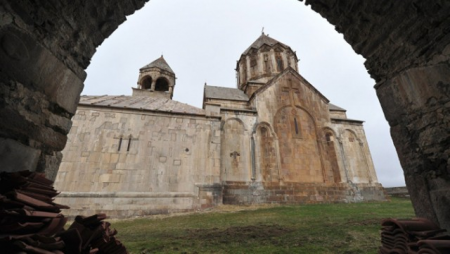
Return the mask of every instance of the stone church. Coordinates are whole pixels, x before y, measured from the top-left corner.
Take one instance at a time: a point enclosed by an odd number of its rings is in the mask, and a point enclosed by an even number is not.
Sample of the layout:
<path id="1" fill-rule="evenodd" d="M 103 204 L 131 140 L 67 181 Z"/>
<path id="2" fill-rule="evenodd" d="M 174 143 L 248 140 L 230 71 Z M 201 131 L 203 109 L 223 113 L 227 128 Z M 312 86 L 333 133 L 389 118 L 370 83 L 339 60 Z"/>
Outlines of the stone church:
<path id="1" fill-rule="evenodd" d="M 240 57 L 236 65 L 237 87 L 231 88 L 205 85 L 202 109 L 172 100 L 176 85 L 176 75 L 162 56 L 139 70 L 137 87 L 132 89 L 132 96 L 82 96 L 63 153 L 63 158 L 55 183 L 56 189 L 62 191 L 57 202 L 69 205 L 72 209 L 67 214 L 89 214 L 102 211 L 113 217 L 127 217 L 163 213 L 189 211 L 225 204 L 349 202 L 385 199 L 382 186 L 378 182 L 363 127 L 363 121 L 346 118 L 346 110 L 333 104 L 299 73 L 297 55 L 291 48 L 263 33 Z"/>

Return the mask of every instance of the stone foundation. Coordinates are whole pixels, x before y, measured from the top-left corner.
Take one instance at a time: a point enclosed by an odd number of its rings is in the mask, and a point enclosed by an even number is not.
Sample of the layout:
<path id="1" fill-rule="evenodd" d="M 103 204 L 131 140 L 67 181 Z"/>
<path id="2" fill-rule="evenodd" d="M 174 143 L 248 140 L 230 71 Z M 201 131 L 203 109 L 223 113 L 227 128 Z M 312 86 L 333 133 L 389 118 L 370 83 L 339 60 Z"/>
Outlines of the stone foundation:
<path id="1" fill-rule="evenodd" d="M 340 183 L 336 184 L 314 183 L 272 183 L 250 182 L 226 182 L 223 186 L 218 184 L 210 185 L 197 185 L 197 193 L 179 192 L 62 192 L 55 201 L 66 205 L 72 208 L 63 211 L 64 215 L 70 218 L 80 215 L 89 215 L 95 213 L 107 213 L 110 218 L 122 218 L 139 217 L 148 215 L 178 213 L 200 210 L 214 207 L 222 204 L 243 205 L 269 203 L 276 204 L 303 204 L 326 203 L 342 203 L 372 201 L 386 201 L 385 192 L 381 184 L 356 184 Z"/>
<path id="2" fill-rule="evenodd" d="M 265 203 L 286 204 L 302 204 L 325 203 L 343 203 L 369 201 L 386 201 L 383 187 L 379 183 L 373 184 L 364 183 L 358 184 L 339 183 L 335 184 L 315 183 L 277 183 L 241 182 L 225 182 L 223 194 L 223 204 L 237 204 L 241 205 Z"/>
<path id="3" fill-rule="evenodd" d="M 186 212 L 213 207 L 222 203 L 222 185 L 204 185 L 198 186 L 198 193 L 182 192 L 86 192 L 63 192 L 56 198 L 55 202 L 67 205 L 72 209 L 63 210 L 63 214 L 72 219 L 78 215 L 88 216 L 97 213 L 105 213 L 111 218 L 122 218 L 139 217 L 148 215 L 163 214 Z"/>
<path id="4" fill-rule="evenodd" d="M 223 195 L 222 189 L 222 185 L 218 184 L 213 184 L 215 185 L 196 185 L 199 189 L 199 196 L 198 194 L 199 202 L 199 208 L 203 209 L 208 208 L 209 208 L 222 204 Z"/>
<path id="5" fill-rule="evenodd" d="M 409 198 L 410 198 L 410 196 L 407 188 L 406 186 L 404 187 L 396 187 L 384 188 L 386 193 L 390 196 L 392 197 Z"/>

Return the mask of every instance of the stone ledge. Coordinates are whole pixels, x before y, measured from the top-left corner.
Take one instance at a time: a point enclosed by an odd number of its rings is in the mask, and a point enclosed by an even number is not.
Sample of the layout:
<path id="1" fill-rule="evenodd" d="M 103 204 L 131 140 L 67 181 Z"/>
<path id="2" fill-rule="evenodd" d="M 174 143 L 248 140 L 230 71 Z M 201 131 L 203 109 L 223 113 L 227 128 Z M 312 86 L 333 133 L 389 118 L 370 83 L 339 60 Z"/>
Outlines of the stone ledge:
<path id="1" fill-rule="evenodd" d="M 58 196 L 58 198 L 78 197 L 97 198 L 109 198 L 113 197 L 118 198 L 137 198 L 135 197 L 142 198 L 166 198 L 171 197 L 169 198 L 186 197 L 197 197 L 196 193 L 182 192 L 159 192 L 161 193 L 155 192 L 61 192 Z"/>

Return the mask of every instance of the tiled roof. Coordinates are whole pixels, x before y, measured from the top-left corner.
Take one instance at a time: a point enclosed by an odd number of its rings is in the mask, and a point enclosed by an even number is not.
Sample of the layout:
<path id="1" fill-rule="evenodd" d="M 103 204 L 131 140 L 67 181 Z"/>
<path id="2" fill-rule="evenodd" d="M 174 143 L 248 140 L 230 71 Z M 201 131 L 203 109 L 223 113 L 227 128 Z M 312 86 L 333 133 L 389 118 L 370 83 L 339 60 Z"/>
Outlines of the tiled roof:
<path id="1" fill-rule="evenodd" d="M 163 57 L 162 55 L 161 57 L 157 59 L 149 64 L 141 68 L 141 70 L 144 69 L 155 67 L 156 67 L 169 72 L 174 73 L 170 66 L 168 64 Z"/>
<path id="2" fill-rule="evenodd" d="M 263 33 L 251 46 L 244 51 L 243 55 L 245 55 L 253 48 L 258 49 L 264 45 L 265 44 L 269 46 L 272 46 L 278 43 L 279 44 L 285 47 L 289 48 L 288 46 L 268 36 Z"/>
<path id="3" fill-rule="evenodd" d="M 157 98 L 145 96 L 110 96 L 106 95 L 102 96 L 88 96 L 82 95 L 78 104 L 88 106 L 99 106 L 115 108 L 143 110 L 168 112 L 201 115 L 206 115 L 204 110 L 187 104 L 172 100 L 164 98 Z"/>
<path id="4" fill-rule="evenodd" d="M 248 101 L 248 96 L 242 91 L 238 89 L 234 88 L 221 87 L 211 86 L 205 85 L 204 91 L 205 95 L 204 94 L 205 98 L 220 99 L 229 100 Z"/>
<path id="5" fill-rule="evenodd" d="M 378 253 L 384 254 L 385 253 L 426 253 L 431 254 L 450 253 L 450 237 L 446 232 L 446 230 L 441 228 L 433 222 L 425 218 L 415 218 L 411 219 L 385 219 L 381 221 L 381 242 L 382 246 L 379 249 Z"/>
<path id="6" fill-rule="evenodd" d="M 41 173 L 25 171 L 17 172 L 1 172 L 0 183 L 2 191 L 0 210 L 3 218 L 0 223 L 2 253 L 114 253 L 121 254 L 128 253 L 122 243 L 116 239 L 116 230 L 110 229 L 110 223 L 103 221 L 107 216 L 101 213 L 87 217 L 83 216 L 76 216 L 70 227 L 64 229 L 68 218 L 61 213 L 61 209 L 69 209 L 70 207 L 52 202 L 59 193 L 53 186 L 53 182 Z"/>
<path id="7" fill-rule="evenodd" d="M 327 104 L 329 105 L 329 110 L 336 111 L 346 111 L 346 110 L 342 108 L 331 103 Z"/>

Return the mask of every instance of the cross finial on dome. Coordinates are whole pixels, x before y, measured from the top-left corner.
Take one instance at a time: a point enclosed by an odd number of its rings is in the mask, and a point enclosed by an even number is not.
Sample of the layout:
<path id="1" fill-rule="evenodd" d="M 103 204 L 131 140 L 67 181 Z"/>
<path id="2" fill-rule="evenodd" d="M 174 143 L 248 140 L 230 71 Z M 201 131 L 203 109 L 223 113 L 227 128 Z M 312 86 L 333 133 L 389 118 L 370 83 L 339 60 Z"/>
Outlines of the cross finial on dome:
<path id="1" fill-rule="evenodd" d="M 262 27 L 262 35 L 264 35 L 264 27 Z"/>

